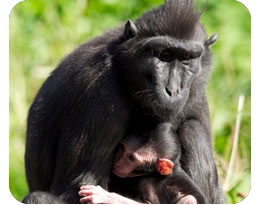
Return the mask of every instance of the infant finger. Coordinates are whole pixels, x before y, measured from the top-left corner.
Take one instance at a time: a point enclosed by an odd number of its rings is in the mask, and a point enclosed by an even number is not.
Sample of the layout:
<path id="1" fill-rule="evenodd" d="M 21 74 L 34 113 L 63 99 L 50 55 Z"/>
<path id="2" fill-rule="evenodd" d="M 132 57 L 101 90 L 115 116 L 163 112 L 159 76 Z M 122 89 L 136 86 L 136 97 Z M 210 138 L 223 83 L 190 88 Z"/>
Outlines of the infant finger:
<path id="1" fill-rule="evenodd" d="M 90 190 L 82 190 L 78 192 L 79 197 L 80 196 L 84 196 L 93 195 L 94 193 L 94 191 Z"/>
<path id="2" fill-rule="evenodd" d="M 97 204 L 98 203 L 96 199 L 92 196 L 88 196 L 84 197 L 80 199 L 80 203 L 86 203 L 93 204 Z"/>
<path id="3" fill-rule="evenodd" d="M 89 203 L 90 199 L 88 197 L 84 197 L 80 199 L 80 203 Z"/>

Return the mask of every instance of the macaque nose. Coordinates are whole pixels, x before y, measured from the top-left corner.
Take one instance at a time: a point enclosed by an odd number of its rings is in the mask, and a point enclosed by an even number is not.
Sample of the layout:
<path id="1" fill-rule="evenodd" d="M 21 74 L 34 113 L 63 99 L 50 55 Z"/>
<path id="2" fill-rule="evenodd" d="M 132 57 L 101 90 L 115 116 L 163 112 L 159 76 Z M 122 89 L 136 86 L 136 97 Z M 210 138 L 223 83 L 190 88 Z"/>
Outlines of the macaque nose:
<path id="1" fill-rule="evenodd" d="M 114 165 L 114 168 L 119 169 L 123 166 L 121 165 L 125 162 L 121 159 L 120 159 L 116 161 Z"/>
<path id="2" fill-rule="evenodd" d="M 180 94 L 181 92 L 181 77 L 180 72 L 178 68 L 174 68 L 169 71 L 169 76 L 167 82 L 166 80 L 165 88 L 165 92 L 167 96 L 168 97 L 172 98 L 173 97 Z"/>
<path id="3" fill-rule="evenodd" d="M 165 91 L 169 97 L 172 97 L 173 94 L 180 94 L 180 89 L 179 88 L 173 89 L 168 88 L 170 87 L 165 87 Z"/>

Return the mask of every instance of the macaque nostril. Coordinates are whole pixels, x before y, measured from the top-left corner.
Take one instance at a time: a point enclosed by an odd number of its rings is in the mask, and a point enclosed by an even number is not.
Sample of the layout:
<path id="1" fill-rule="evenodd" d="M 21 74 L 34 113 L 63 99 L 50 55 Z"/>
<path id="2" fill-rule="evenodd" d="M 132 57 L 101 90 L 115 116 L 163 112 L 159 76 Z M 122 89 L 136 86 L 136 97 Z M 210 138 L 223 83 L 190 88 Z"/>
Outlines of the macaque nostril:
<path id="1" fill-rule="evenodd" d="M 167 94 L 171 97 L 172 95 L 172 93 L 166 86 L 165 90 Z"/>
<path id="2" fill-rule="evenodd" d="M 165 91 L 169 97 L 172 97 L 172 95 L 179 95 L 181 93 L 181 89 L 178 89 L 174 91 L 172 91 L 166 87 L 165 86 Z"/>

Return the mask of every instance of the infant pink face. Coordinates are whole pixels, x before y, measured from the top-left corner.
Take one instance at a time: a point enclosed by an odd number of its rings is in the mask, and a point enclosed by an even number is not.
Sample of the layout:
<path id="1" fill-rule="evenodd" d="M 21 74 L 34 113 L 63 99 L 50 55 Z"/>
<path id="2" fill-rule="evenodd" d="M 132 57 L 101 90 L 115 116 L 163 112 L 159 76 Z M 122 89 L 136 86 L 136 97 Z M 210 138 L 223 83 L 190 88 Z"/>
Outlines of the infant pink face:
<path id="1" fill-rule="evenodd" d="M 139 175 L 144 175 L 145 173 L 142 174 L 137 172 L 135 173 L 136 169 L 144 164 L 149 161 L 152 162 L 154 157 L 151 150 L 147 151 L 146 148 L 142 147 L 135 138 L 128 137 L 127 139 L 122 140 L 118 148 L 118 150 L 115 156 L 114 162 L 113 165 L 113 170 L 112 170 L 114 174 L 121 178 L 132 177 L 141 176 Z"/>

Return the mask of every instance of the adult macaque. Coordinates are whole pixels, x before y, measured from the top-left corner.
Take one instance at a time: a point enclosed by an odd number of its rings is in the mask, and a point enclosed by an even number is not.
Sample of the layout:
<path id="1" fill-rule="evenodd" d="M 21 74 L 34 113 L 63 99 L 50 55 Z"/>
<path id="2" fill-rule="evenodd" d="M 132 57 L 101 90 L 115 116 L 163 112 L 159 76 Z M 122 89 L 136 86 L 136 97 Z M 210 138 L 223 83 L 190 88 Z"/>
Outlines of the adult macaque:
<path id="1" fill-rule="evenodd" d="M 132 196 L 137 202 L 158 204 L 161 203 L 168 203 L 172 204 L 176 203 L 183 204 L 201 204 L 206 203 L 206 199 L 188 175 L 182 169 L 179 161 L 181 156 L 181 145 L 178 139 L 178 136 L 174 134 L 171 123 L 163 123 L 158 125 L 156 129 L 141 136 L 133 134 L 123 139 L 119 145 L 115 157 L 112 170 L 115 175 L 121 178 L 129 178 L 137 177 L 136 186 L 136 196 Z M 133 201 L 118 194 L 114 193 L 110 193 L 104 190 L 100 187 L 90 186 L 82 186 L 79 195 L 83 196 L 80 201 L 83 203 L 133 203 Z"/>
<path id="2" fill-rule="evenodd" d="M 205 88 L 211 68 L 211 58 L 210 47 L 216 40 L 216 35 L 208 36 L 200 21 L 201 12 L 196 9 L 193 0 L 167 0 L 161 7 L 151 10 L 140 17 L 134 22 L 130 21 L 82 45 L 64 59 L 43 84 L 29 110 L 27 129 L 25 159 L 26 176 L 31 196 L 25 198 L 24 203 L 31 203 L 35 201 L 42 204 L 45 193 L 49 193 L 67 203 L 79 203 L 79 198 L 77 193 L 81 186 L 85 184 L 98 185 L 108 191 L 109 184 L 117 181 L 110 178 L 113 159 L 117 146 L 127 133 L 138 133 L 136 128 L 145 129 L 166 121 L 172 123 L 174 131 L 178 135 L 182 149 L 182 153 L 180 161 L 183 169 L 206 197 L 208 203 L 224 203 L 224 196 L 219 182 L 211 145 L 209 113 L 205 92 Z M 166 187 L 172 183 L 172 177 L 167 177 L 158 185 Z M 130 180 L 125 185 L 130 188 L 130 184 L 135 180 Z"/>

